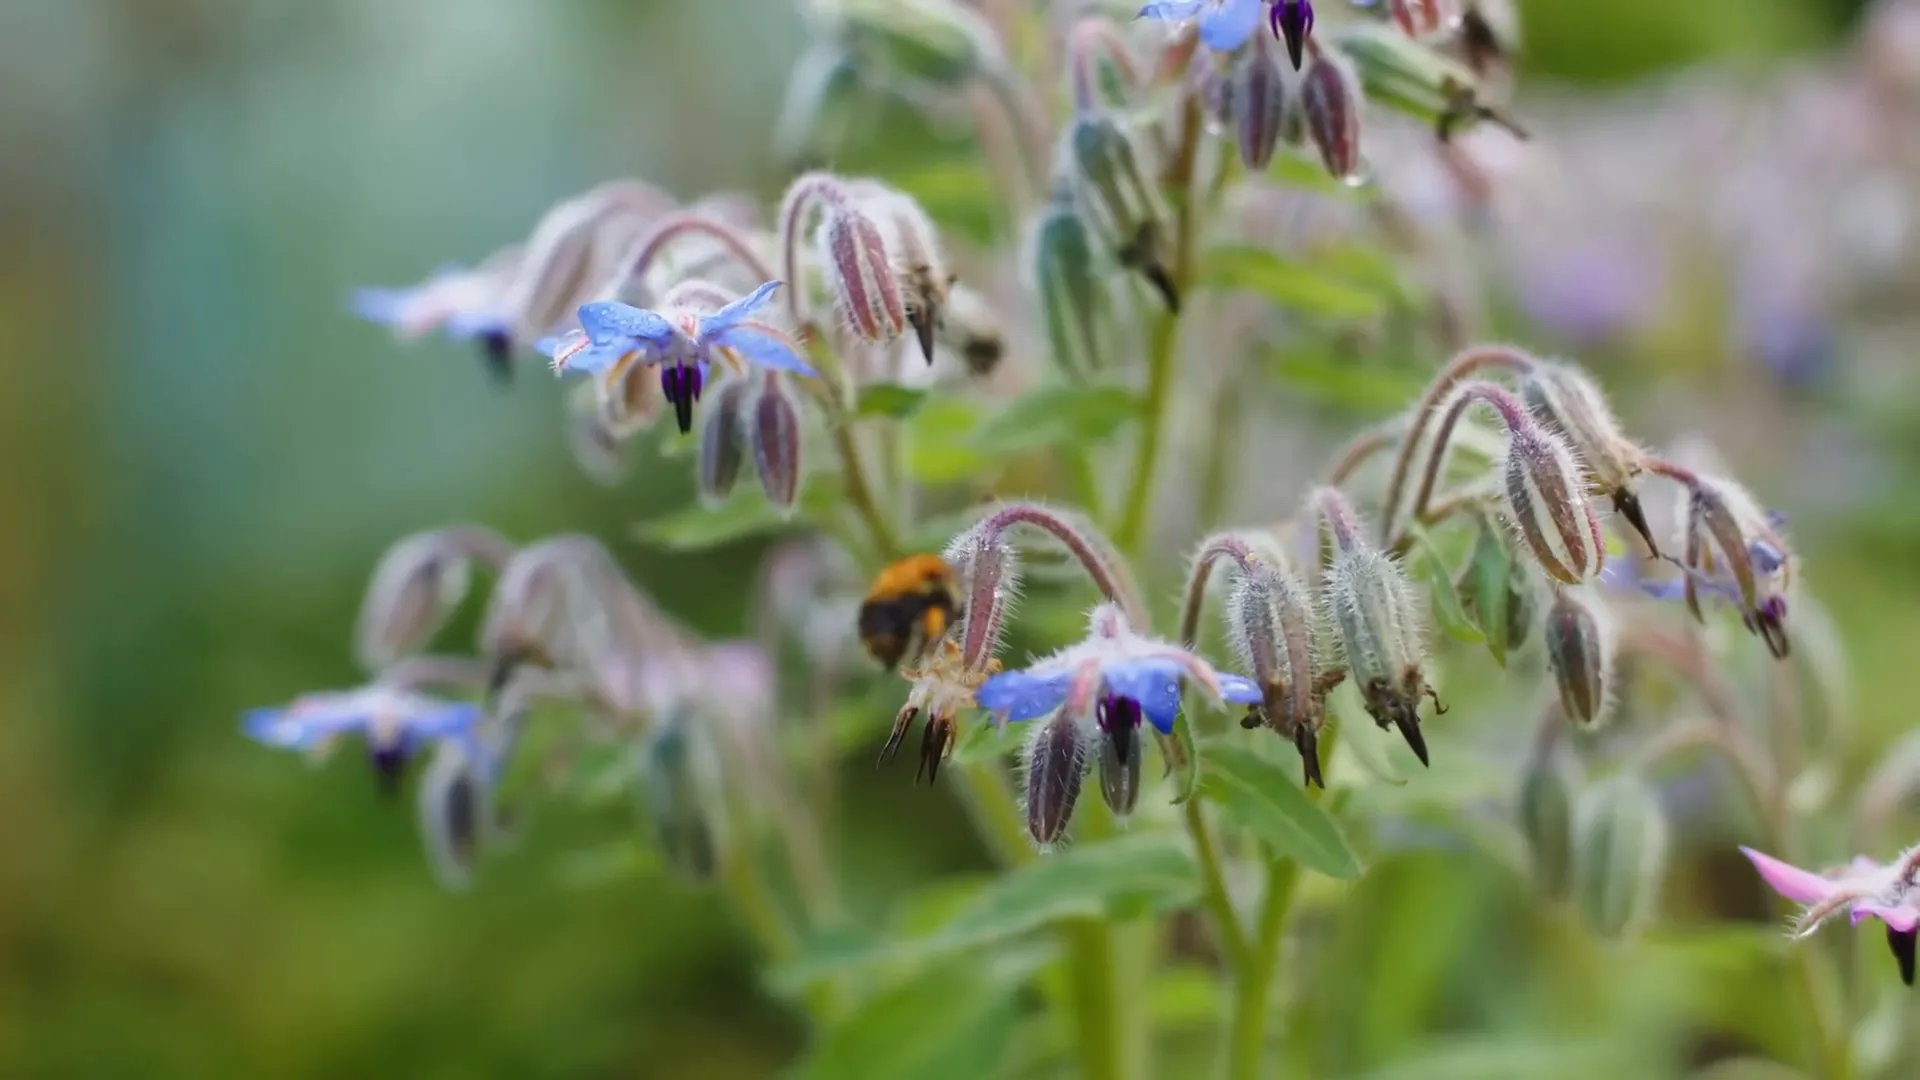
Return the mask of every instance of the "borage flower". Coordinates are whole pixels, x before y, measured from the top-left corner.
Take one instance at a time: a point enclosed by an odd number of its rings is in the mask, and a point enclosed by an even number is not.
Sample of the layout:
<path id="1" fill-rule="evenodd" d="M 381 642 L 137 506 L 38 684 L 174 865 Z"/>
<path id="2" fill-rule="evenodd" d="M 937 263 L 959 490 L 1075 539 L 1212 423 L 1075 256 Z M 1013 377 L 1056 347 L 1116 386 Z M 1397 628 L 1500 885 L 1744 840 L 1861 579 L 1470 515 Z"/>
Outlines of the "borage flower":
<path id="1" fill-rule="evenodd" d="M 1284 39 L 1294 70 L 1301 68 L 1305 43 L 1314 25 L 1314 12 L 1310 0 L 1157 0 L 1144 6 L 1137 17 L 1170 23 L 1196 22 L 1201 43 L 1215 52 L 1230 52 L 1245 44 L 1259 26 L 1264 11 L 1275 39 Z"/>
<path id="2" fill-rule="evenodd" d="M 704 312 L 688 304 L 669 304 L 657 312 L 614 301 L 588 303 L 578 310 L 581 328 L 561 337 L 544 339 L 537 346 L 551 358 L 555 373 L 578 371 L 599 376 L 610 394 L 635 363 L 659 364 L 664 398 L 673 405 L 681 433 L 691 432 L 693 406 L 700 396 L 716 354 L 743 375 L 747 364 L 818 377 L 802 358 L 800 347 L 789 334 L 757 316 L 782 282 L 771 281 L 714 312 Z"/>
<path id="3" fill-rule="evenodd" d="M 413 339 L 440 328 L 450 339 L 476 341 L 488 369 L 496 378 L 504 380 L 511 376 L 511 321 L 504 300 L 521 257 L 521 248 L 517 245 L 499 251 L 474 269 L 457 264 L 443 265 L 425 280 L 413 286 L 397 288 L 360 288 L 351 295 L 351 308 L 363 319 L 390 327 L 401 339 Z"/>
<path id="4" fill-rule="evenodd" d="M 287 749 L 324 752 L 343 737 L 358 733 L 365 741 L 370 758 L 383 787 L 394 790 L 412 754 L 425 745 L 445 740 L 457 740 L 472 762 L 491 761 L 474 730 L 483 710 L 471 703 L 457 703 L 377 684 L 351 690 L 322 692 L 301 696 L 285 706 L 252 709 L 243 715 L 242 731 L 262 744 Z"/>
<path id="5" fill-rule="evenodd" d="M 1881 865 L 1859 856 L 1843 871 L 1818 874 L 1798 868 L 1744 846 L 1742 850 L 1770 887 L 1787 899 L 1806 906 L 1793 925 L 1793 937 L 1803 939 L 1845 909 L 1855 925 L 1872 916 L 1885 924 L 1888 943 L 1899 965 L 1902 981 L 1910 986 L 1914 983 L 1916 963 L 1916 939 L 1920 937 L 1920 886 L 1915 879 L 1920 872 L 1920 847 L 1910 849 L 1889 864 Z"/>
<path id="6" fill-rule="evenodd" d="M 1700 541 L 1690 541 L 1690 550 L 1700 567 L 1666 554 L 1658 558 L 1681 571 L 1677 577 L 1649 577 L 1642 560 L 1611 560 L 1603 567 L 1599 580 L 1615 591 L 1636 592 L 1661 601 L 1684 601 L 1697 612 L 1701 597 L 1726 603 L 1740 610 L 1744 627 L 1761 637 L 1776 657 L 1785 657 L 1791 648 L 1784 626 L 1789 607 L 1787 594 L 1792 590 L 1794 557 L 1778 532 L 1785 519 L 1775 511 L 1764 514 L 1767 535 L 1750 537 L 1746 543 L 1745 574 L 1731 566 L 1725 558 L 1714 558 Z"/>
<path id="7" fill-rule="evenodd" d="M 1039 845 L 1050 846 L 1062 836 L 1087 766 L 1100 761 L 1103 787 L 1112 804 L 1118 794 L 1136 794 L 1140 751 L 1138 736 L 1142 721 L 1168 735 L 1180 710 L 1184 680 L 1191 679 L 1216 701 L 1259 702 L 1260 690 L 1248 679 L 1220 674 L 1205 660 L 1174 644 L 1137 634 L 1118 605 L 1108 603 L 1092 609 L 1088 637 L 1018 671 L 1003 672 L 986 679 L 976 691 L 976 703 L 1002 723 L 1051 718 L 1036 733 L 1027 750 L 1028 828 Z"/>

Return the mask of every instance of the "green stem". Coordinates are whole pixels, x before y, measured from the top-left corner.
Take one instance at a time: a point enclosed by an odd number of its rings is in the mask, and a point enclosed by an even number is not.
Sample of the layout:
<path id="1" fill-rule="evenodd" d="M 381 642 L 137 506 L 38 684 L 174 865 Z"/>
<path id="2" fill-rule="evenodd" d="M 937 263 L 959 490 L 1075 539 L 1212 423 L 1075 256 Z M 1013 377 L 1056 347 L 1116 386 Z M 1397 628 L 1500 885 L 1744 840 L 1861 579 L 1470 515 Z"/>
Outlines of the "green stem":
<path id="1" fill-rule="evenodd" d="M 1233 1080 L 1256 1080 L 1261 1075 L 1268 1010 L 1281 941 L 1299 880 L 1299 867 L 1289 859 L 1277 858 L 1268 863 L 1267 882 L 1254 943 L 1238 978 L 1230 1026 L 1228 1053 L 1228 1076 Z"/>
<path id="2" fill-rule="evenodd" d="M 1118 961 L 1112 928 L 1100 919 L 1078 918 L 1060 923 L 1060 932 L 1068 953 L 1073 1017 L 1083 1076 L 1088 1080 L 1123 1080 L 1131 1071 L 1119 1022 L 1121 1009 Z"/>
<path id="3" fill-rule="evenodd" d="M 1033 861 L 1036 855 L 1019 812 L 1014 795 L 998 762 L 972 762 L 960 768 L 962 800 L 976 829 L 999 862 L 1007 866 L 1019 866 Z"/>
<path id="4" fill-rule="evenodd" d="M 1183 816 L 1186 828 L 1193 842 L 1202 878 L 1202 903 L 1211 918 L 1219 946 L 1231 970 L 1239 972 L 1246 967 L 1248 945 L 1245 934 L 1228 892 L 1216 841 L 1199 798 L 1193 796 L 1183 806 Z"/>
<path id="5" fill-rule="evenodd" d="M 797 948 L 795 936 L 756 863 L 754 854 L 744 845 L 737 843 L 724 860 L 721 870 L 721 881 L 732 899 L 738 914 L 757 943 L 775 962 L 791 959 Z"/>
<path id="6" fill-rule="evenodd" d="M 849 423 L 843 421 L 834 425 L 833 434 L 842 470 L 844 488 L 849 501 L 866 526 L 878 555 L 884 561 L 892 561 L 902 554 L 897 536 L 878 503 L 866 471 L 864 459 Z"/>

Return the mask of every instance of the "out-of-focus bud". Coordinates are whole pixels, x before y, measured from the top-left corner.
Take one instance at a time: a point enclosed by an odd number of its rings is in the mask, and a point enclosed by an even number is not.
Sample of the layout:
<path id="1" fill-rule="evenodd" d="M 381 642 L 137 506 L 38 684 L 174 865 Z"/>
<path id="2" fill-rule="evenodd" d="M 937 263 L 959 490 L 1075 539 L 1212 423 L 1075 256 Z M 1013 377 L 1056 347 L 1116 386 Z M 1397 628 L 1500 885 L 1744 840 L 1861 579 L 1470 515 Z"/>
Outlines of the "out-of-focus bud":
<path id="1" fill-rule="evenodd" d="M 1725 595 L 1740 607 L 1744 624 L 1762 638 L 1776 659 L 1790 654 L 1790 642 L 1783 624 L 1789 608 L 1789 592 L 1796 586 L 1797 557 L 1776 526 L 1776 522 L 1743 487 L 1723 477 L 1693 477 L 1688 498 L 1683 564 L 1688 570 L 1684 594 L 1690 610 L 1700 618 L 1699 592 L 1703 584 Z"/>
<path id="2" fill-rule="evenodd" d="M 595 482 L 607 486 L 618 484 L 627 474 L 629 462 L 625 453 L 621 435 L 603 417 L 596 384 L 591 381 L 577 383 L 567 399 L 567 433 L 569 446 L 577 463 Z"/>
<path id="3" fill-rule="evenodd" d="M 794 167 L 802 166 L 817 154 L 828 155 L 839 145 L 849 125 L 852 108 L 861 91 L 861 79 L 855 54 L 835 42 L 815 42 L 804 52 L 794 67 L 775 129 L 774 148 L 779 159 Z"/>
<path id="4" fill-rule="evenodd" d="M 746 420 L 746 434 L 762 486 L 772 504 L 784 511 L 791 511 L 797 498 L 802 474 L 802 445 L 799 409 L 792 392 L 776 372 L 766 372 Z"/>
<path id="5" fill-rule="evenodd" d="M 1326 572 L 1325 597 L 1351 679 L 1358 685 L 1366 709 L 1381 728 L 1396 727 L 1424 766 L 1430 762 L 1417 711 L 1422 697 L 1432 697 L 1438 713 L 1446 711 L 1425 676 L 1426 646 L 1417 594 L 1402 565 L 1373 545 L 1347 498 L 1336 489 L 1324 487 L 1311 492 L 1308 499 L 1333 541 L 1332 561 Z"/>
<path id="6" fill-rule="evenodd" d="M 1063 714 L 1037 725 L 1025 748 L 1024 759 L 1025 787 L 1024 798 L 1029 835 L 1043 851 L 1051 849 L 1064 835 L 1082 786 L 1089 761 L 1081 727 Z"/>
<path id="7" fill-rule="evenodd" d="M 1394 21 L 1408 36 L 1417 38 L 1426 37 L 1437 33 L 1459 18 L 1458 4 L 1448 0 L 1389 0 L 1389 11 Z"/>
<path id="8" fill-rule="evenodd" d="M 1507 58 L 1517 50 L 1520 44 L 1517 20 L 1511 3 L 1506 0 L 1469 0 L 1460 21 L 1458 48 L 1468 67 L 1478 76 L 1484 78 L 1494 75 L 1504 67 Z"/>
<path id="9" fill-rule="evenodd" d="M 1590 725 L 1603 720 L 1612 702 L 1612 663 L 1614 656 L 1614 629 L 1610 615 L 1599 598 L 1584 590 L 1560 589 L 1547 613 L 1544 632 L 1548 663 L 1557 687 L 1562 707 L 1569 719 Z"/>
<path id="10" fill-rule="evenodd" d="M 1520 380 L 1521 395 L 1534 417 L 1544 426 L 1560 435 L 1572 450 L 1593 490 L 1608 495 L 1616 511 L 1640 534 L 1652 551 L 1659 551 L 1632 483 L 1644 471 L 1645 452 L 1625 435 L 1600 389 L 1579 369 L 1571 365 L 1544 362 L 1534 365 Z"/>
<path id="11" fill-rule="evenodd" d="M 1017 551 L 1004 534 L 981 523 L 954 538 L 943 552 L 943 559 L 952 570 L 959 592 L 958 625 L 949 632 L 949 639 L 957 642 L 961 664 L 968 670 L 985 670 L 997 655 L 1009 613 L 1020 592 L 1020 566 Z"/>
<path id="12" fill-rule="evenodd" d="M 737 478 L 744 459 L 744 409 L 748 394 L 746 378 L 733 376 L 724 383 L 707 413 L 701 433 L 696 470 L 698 491 L 702 499 L 710 504 L 717 504 L 729 494 Z"/>
<path id="13" fill-rule="evenodd" d="M 1626 934 L 1645 921 L 1656 905 L 1668 858 L 1668 822 L 1657 797 L 1638 776 L 1630 773 L 1617 776 L 1585 794 L 1579 809 L 1574 861 L 1574 888 L 1582 911 L 1594 932 L 1610 938 Z"/>
<path id="14" fill-rule="evenodd" d="M 1480 79 L 1473 70 L 1392 28 L 1364 23 L 1341 28 L 1338 49 L 1353 62 L 1359 85 L 1369 103 L 1432 124 L 1443 141 L 1483 120 L 1504 126 L 1517 137 L 1525 138 L 1525 131 L 1506 114 L 1483 99 Z"/>
<path id="15" fill-rule="evenodd" d="M 491 786 L 482 769 L 475 767 L 469 746 L 455 740 L 441 740 L 421 776 L 417 796 L 419 824 L 430 867 L 440 886 L 451 891 L 463 891 L 471 886 L 473 871 L 486 821 L 491 812 Z"/>
<path id="16" fill-rule="evenodd" d="M 954 86 L 980 75 L 1003 71 L 1007 62 L 992 28 L 975 9 L 956 0 L 816 0 L 803 9 L 863 61 L 900 77 L 941 86 Z"/>
<path id="17" fill-rule="evenodd" d="M 646 813 L 656 843 L 667 864 L 689 881 L 702 882 L 711 879 L 719 862 L 721 837 L 707 796 L 714 776 L 691 718 L 676 711 L 651 730 L 640 747 L 640 776 Z"/>
<path id="18" fill-rule="evenodd" d="M 601 285 L 594 262 L 597 235 L 613 218 L 627 217 L 645 221 L 670 213 L 675 205 L 670 196 L 647 184 L 627 179 L 603 184 L 553 207 L 532 231 L 505 303 L 516 339 L 530 342 L 554 331 Z"/>
<path id="19" fill-rule="evenodd" d="M 1359 82 L 1345 61 L 1329 50 L 1319 50 L 1306 70 L 1301 91 L 1301 105 L 1307 129 L 1329 174 L 1342 182 L 1353 183 L 1363 179 L 1360 141 L 1362 101 Z"/>
<path id="20" fill-rule="evenodd" d="M 904 193 L 873 183 L 857 185 L 862 207 L 882 226 L 885 246 L 897 277 L 907 322 L 913 327 L 925 361 L 932 364 L 935 333 L 942 323 L 954 277 L 943 254 L 934 224 L 917 201 Z"/>
<path id="21" fill-rule="evenodd" d="M 592 380 L 581 385 L 589 387 L 596 396 L 599 420 L 616 440 L 626 440 L 651 425 L 661 413 L 666 405 L 661 378 L 646 364 L 630 363 L 610 381 Z"/>
<path id="22" fill-rule="evenodd" d="M 956 283 L 949 292 L 947 309 L 940 323 L 940 342 L 958 354 L 970 374 L 976 377 L 984 377 L 996 370 L 1007 350 L 1007 341 L 1001 322 L 985 297 L 976 290 Z"/>
<path id="23" fill-rule="evenodd" d="M 1542 739 L 1530 754 L 1521 779 L 1516 816 L 1519 829 L 1526 842 L 1536 881 L 1545 896 L 1558 898 L 1566 895 L 1573 879 L 1574 801 L 1578 780 L 1576 765 L 1558 750 L 1558 739 Z"/>
<path id="24" fill-rule="evenodd" d="M 376 568 L 360 611 L 355 632 L 355 653 L 362 666 L 374 672 L 424 648 L 464 599 L 470 585 L 470 563 L 478 559 L 496 570 L 512 556 L 513 546 L 499 534 L 480 526 L 457 526 L 410 535 L 391 547 Z"/>
<path id="25" fill-rule="evenodd" d="M 886 246 L 886 238 L 880 224 L 859 207 L 848 201 L 829 206 L 819 229 L 819 259 L 835 295 L 837 308 L 850 327 L 864 340 L 877 343 L 891 342 L 903 335 L 909 326 L 904 292 Z"/>
<path id="26" fill-rule="evenodd" d="M 1101 332 L 1108 302 L 1096 268 L 1092 233 L 1070 199 L 1056 197 L 1035 224 L 1029 247 L 1029 260 L 1054 362 L 1063 375 L 1083 380 L 1099 369 L 1103 355 Z"/>
<path id="27" fill-rule="evenodd" d="M 1286 75 L 1269 41 L 1256 33 L 1238 57 L 1225 90 L 1225 109 L 1232 120 L 1241 161 L 1251 171 L 1265 170 L 1275 152 L 1294 104 Z"/>
<path id="28" fill-rule="evenodd" d="M 1081 207 L 1123 267 L 1142 274 L 1161 296 L 1169 310 L 1178 311 L 1180 299 L 1168 266 L 1167 240 L 1160 195 L 1142 169 L 1130 137 L 1114 117 L 1103 114 L 1084 114 L 1077 116 L 1064 137 L 1060 167 Z"/>

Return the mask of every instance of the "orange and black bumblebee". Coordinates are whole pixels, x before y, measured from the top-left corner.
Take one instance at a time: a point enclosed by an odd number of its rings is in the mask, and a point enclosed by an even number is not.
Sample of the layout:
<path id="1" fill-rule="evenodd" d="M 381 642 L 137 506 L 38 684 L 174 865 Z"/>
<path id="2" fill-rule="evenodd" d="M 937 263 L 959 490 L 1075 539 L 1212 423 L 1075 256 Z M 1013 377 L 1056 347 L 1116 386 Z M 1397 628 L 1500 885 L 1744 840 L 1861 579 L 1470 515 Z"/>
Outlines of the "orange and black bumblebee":
<path id="1" fill-rule="evenodd" d="M 875 578 L 858 614 L 858 634 L 871 655 L 889 669 L 897 667 L 903 659 L 917 658 L 943 637 L 958 615 L 954 572 L 942 557 L 930 554 L 912 555 L 884 568 Z"/>

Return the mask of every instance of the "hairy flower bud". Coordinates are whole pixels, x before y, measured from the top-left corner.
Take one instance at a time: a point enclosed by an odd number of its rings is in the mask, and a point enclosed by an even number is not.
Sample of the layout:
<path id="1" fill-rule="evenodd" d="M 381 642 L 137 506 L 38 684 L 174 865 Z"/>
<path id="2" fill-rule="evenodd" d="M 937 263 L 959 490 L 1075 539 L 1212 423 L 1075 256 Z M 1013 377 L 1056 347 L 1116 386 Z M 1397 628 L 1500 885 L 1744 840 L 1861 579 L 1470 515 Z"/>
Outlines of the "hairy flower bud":
<path id="1" fill-rule="evenodd" d="M 1256 33 L 1240 56 L 1224 89 L 1226 110 L 1233 123 L 1241 162 L 1251 171 L 1265 170 L 1275 152 L 1294 104 L 1286 76 L 1268 39 Z"/>
<path id="2" fill-rule="evenodd" d="M 799 408 L 792 393 L 778 373 L 767 371 L 746 420 L 746 434 L 763 488 L 772 504 L 784 511 L 791 511 L 795 504 L 802 475 L 802 446 Z"/>
<path id="3" fill-rule="evenodd" d="M 1243 727 L 1265 726 L 1292 742 L 1302 757 L 1304 784 L 1324 786 L 1318 751 L 1318 737 L 1325 720 L 1325 696 L 1346 677 L 1342 668 L 1322 668 L 1318 619 L 1307 586 L 1290 570 L 1277 565 L 1271 557 L 1254 555 L 1233 575 L 1226 616 L 1228 639 L 1264 696 L 1260 705 L 1250 706 Z M 1202 547 L 1202 558 L 1217 544 L 1216 540 Z"/>
<path id="4" fill-rule="evenodd" d="M 745 456 L 745 411 L 749 390 L 745 378 L 733 377 L 722 385 L 705 417 L 698 446 L 696 474 L 699 494 L 709 504 L 717 504 L 729 494 L 737 478 Z"/>
<path id="5" fill-rule="evenodd" d="M 1123 267 L 1141 274 L 1157 290 L 1170 310 L 1179 309 L 1179 297 L 1168 265 L 1167 238 L 1160 195 L 1141 167 L 1130 137 L 1115 118 L 1102 114 L 1084 114 L 1077 116 L 1063 138 L 1061 169 L 1083 210 Z"/>
<path id="6" fill-rule="evenodd" d="M 912 326 L 926 362 L 932 364 L 935 332 L 942 322 L 954 276 L 946 264 L 933 223 L 919 203 L 903 193 L 877 185 L 867 185 L 877 189 L 866 194 L 862 201 L 875 220 L 881 223 L 902 296 L 906 320 Z"/>
<path id="7" fill-rule="evenodd" d="M 1574 799 L 1577 781 L 1574 764 L 1557 751 L 1558 739 L 1544 739 L 1530 754 L 1521 778 L 1517 809 L 1518 828 L 1526 841 L 1537 884 L 1547 897 L 1564 897 L 1572 882 L 1574 835 Z"/>
<path id="8" fill-rule="evenodd" d="M 602 414 L 597 385 L 593 382 L 583 382 L 576 385 L 567 398 L 566 421 L 568 444 L 575 460 L 593 481 L 611 487 L 624 479 L 629 466 L 622 435 Z"/>
<path id="9" fill-rule="evenodd" d="M 1762 510 L 1759 503 L 1742 486 L 1721 477 L 1689 476 L 1683 566 L 1687 571 L 1685 598 L 1691 612 L 1701 618 L 1699 594 L 1703 584 L 1728 597 L 1740 607 L 1744 625 L 1762 638 L 1775 658 L 1785 658 L 1791 651 L 1784 624 L 1789 607 L 1789 592 L 1795 587 L 1797 558 L 1777 526 L 1778 519 Z"/>
<path id="10" fill-rule="evenodd" d="M 1587 793 L 1579 808 L 1573 885 L 1582 911 L 1595 933 L 1610 937 L 1624 935 L 1645 920 L 1656 903 L 1668 856 L 1668 823 L 1655 793 L 1635 774 L 1619 775 Z"/>
<path id="11" fill-rule="evenodd" d="M 649 732 L 639 749 L 639 771 L 645 811 L 656 845 L 668 865 L 690 882 L 710 881 L 719 863 L 721 837 L 709 794 L 717 776 L 691 717 L 673 712 Z"/>
<path id="12" fill-rule="evenodd" d="M 1004 534 L 979 524 L 950 541 L 943 554 L 959 586 L 957 625 L 950 633 L 950 639 L 957 642 L 962 666 L 980 671 L 990 665 L 998 651 L 1008 615 L 1019 594 L 1020 567 L 1017 551 Z"/>
<path id="13" fill-rule="evenodd" d="M 440 740 L 420 779 L 417 795 L 418 820 L 430 867 L 441 886 L 451 891 L 462 891 L 470 887 L 481 837 L 491 813 L 492 789 L 483 769 L 471 759 L 470 747 L 458 740 Z"/>
<path id="14" fill-rule="evenodd" d="M 375 570 L 359 614 L 355 634 L 355 653 L 362 666 L 374 672 L 422 649 L 443 626 L 468 593 L 471 562 L 477 559 L 497 569 L 513 555 L 512 545 L 494 531 L 478 526 L 456 526 L 411 535 L 392 545 Z"/>
<path id="15" fill-rule="evenodd" d="M 1586 495 L 1575 458 L 1559 439 L 1531 422 L 1511 428 L 1505 460 L 1503 493 L 1509 518 L 1538 564 L 1553 580 L 1576 585 L 1597 576 L 1604 560 L 1604 541 L 1597 517 Z"/>
<path id="16" fill-rule="evenodd" d="M 908 326 L 905 295 L 886 246 L 885 235 L 880 225 L 860 207 L 844 200 L 829 206 L 818 231 L 819 259 L 834 292 L 839 313 L 860 338 L 872 343 L 892 342 L 904 334 Z"/>
<path id="17" fill-rule="evenodd" d="M 640 224 L 672 212 L 674 201 L 655 187 L 631 179 L 605 183 L 553 207 L 534 227 L 505 300 L 515 338 L 530 342 L 557 329 L 602 283 L 594 257 L 609 245 L 597 243 L 600 232 L 616 219 L 627 219 L 621 235 L 629 238 Z"/>
<path id="18" fill-rule="evenodd" d="M 1096 268 L 1092 233 L 1070 198 L 1056 197 L 1035 223 L 1029 246 L 1034 289 L 1045 323 L 1053 361 L 1062 373 L 1074 379 L 1086 379 L 1099 369 L 1105 355 L 1101 333 L 1107 309 L 1107 298 Z"/>
<path id="19" fill-rule="evenodd" d="M 1418 38 L 1434 35 L 1461 17 L 1457 5 L 1453 0 L 1389 0 L 1389 11 L 1394 21 L 1408 36 Z"/>
<path id="20" fill-rule="evenodd" d="M 1566 364 L 1537 363 L 1520 379 L 1520 395 L 1537 421 L 1564 439 L 1583 469 L 1591 488 L 1610 497 L 1616 511 L 1639 533 L 1651 550 L 1658 551 L 1637 494 L 1633 491 L 1633 481 L 1644 471 L 1645 453 L 1625 435 L 1600 389 L 1580 369 Z"/>
<path id="21" fill-rule="evenodd" d="M 1614 654 L 1614 632 L 1610 616 L 1598 598 L 1584 591 L 1560 589 L 1547 613 L 1544 630 L 1547 658 L 1567 718 L 1590 725 L 1603 719 L 1611 703 L 1611 671 Z"/>
<path id="22" fill-rule="evenodd" d="M 1319 151 L 1324 165 L 1330 175 L 1344 182 L 1353 183 L 1362 177 L 1361 138 L 1361 116 L 1362 102 L 1358 80 L 1345 61 L 1324 50 L 1315 55 L 1306 70 L 1301 91 L 1301 106 L 1310 137 Z"/>
<path id="23" fill-rule="evenodd" d="M 1430 761 L 1419 725 L 1418 707 L 1421 697 L 1435 695 L 1424 676 L 1425 646 L 1416 594 L 1402 567 L 1384 553 L 1368 548 L 1336 553 L 1327 577 L 1327 594 L 1333 622 L 1338 631 L 1349 674 L 1359 687 L 1366 709 L 1380 727 L 1396 727 L 1425 766 Z"/>
<path id="24" fill-rule="evenodd" d="M 1043 851 L 1052 848 L 1064 835 L 1080 792 L 1088 765 L 1088 756 L 1081 727 L 1063 713 L 1037 725 L 1029 739 L 1023 755 L 1025 780 L 1024 799 L 1029 835 Z"/>

